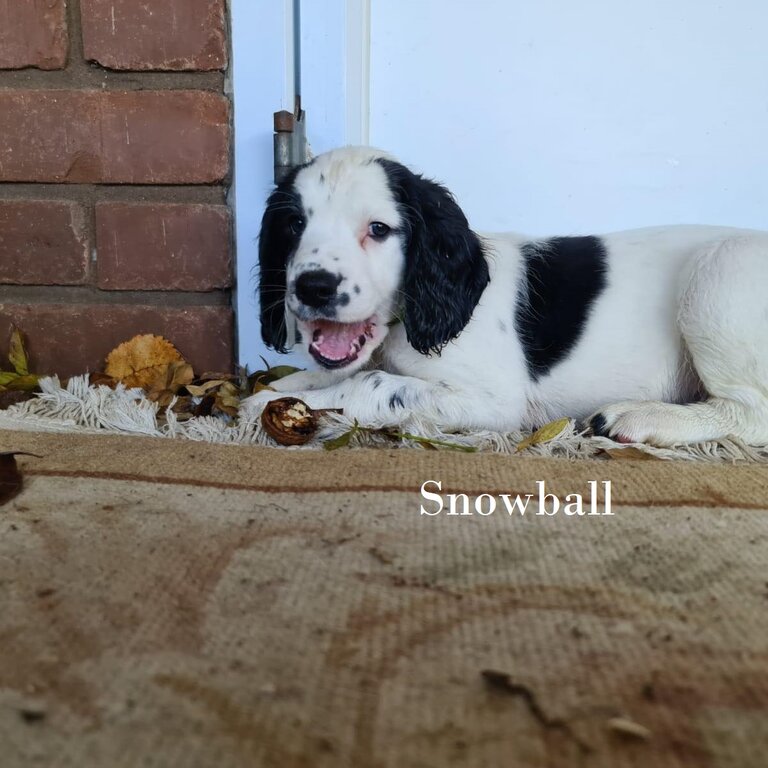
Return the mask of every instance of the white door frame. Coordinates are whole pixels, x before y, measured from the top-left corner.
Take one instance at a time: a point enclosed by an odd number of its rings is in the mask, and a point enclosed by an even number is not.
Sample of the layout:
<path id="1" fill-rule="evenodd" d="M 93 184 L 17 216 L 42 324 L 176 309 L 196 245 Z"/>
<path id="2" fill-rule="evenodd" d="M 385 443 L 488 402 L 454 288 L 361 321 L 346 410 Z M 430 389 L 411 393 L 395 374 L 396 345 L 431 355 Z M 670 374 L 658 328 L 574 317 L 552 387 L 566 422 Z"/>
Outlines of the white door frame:
<path id="1" fill-rule="evenodd" d="M 234 180 L 231 194 L 235 212 L 236 282 L 235 304 L 239 363 L 253 368 L 261 366 L 260 354 L 272 364 L 289 360 L 265 348 L 261 340 L 257 291 L 258 234 L 265 201 L 273 184 L 273 112 L 294 109 L 294 0 L 230 0 L 233 56 L 231 71 L 231 88 L 234 101 Z M 348 144 L 367 144 L 369 115 L 370 0 L 300 0 L 301 18 L 302 105 L 307 115 L 307 136 L 314 154 Z M 293 365 L 309 365 L 309 358 L 291 354 Z"/>

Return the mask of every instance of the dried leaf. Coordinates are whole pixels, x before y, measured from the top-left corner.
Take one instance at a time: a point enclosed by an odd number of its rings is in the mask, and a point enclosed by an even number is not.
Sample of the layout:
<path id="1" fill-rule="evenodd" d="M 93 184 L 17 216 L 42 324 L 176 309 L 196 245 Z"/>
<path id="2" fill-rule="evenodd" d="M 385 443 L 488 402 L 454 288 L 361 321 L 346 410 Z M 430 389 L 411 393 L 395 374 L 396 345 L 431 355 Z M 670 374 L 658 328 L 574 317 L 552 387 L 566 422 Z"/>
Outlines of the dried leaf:
<path id="1" fill-rule="evenodd" d="M 215 395 L 214 414 L 217 410 L 229 416 L 233 417 L 237 416 L 240 404 L 240 390 L 233 382 L 225 381 L 220 386 Z"/>
<path id="2" fill-rule="evenodd" d="M 172 410 L 178 422 L 188 421 L 197 415 L 195 411 L 196 407 L 191 396 L 183 395 L 179 396 L 164 392 L 157 401 L 161 406 L 157 415 L 159 420 L 166 424 L 168 411 Z M 173 406 L 170 405 L 173 400 Z"/>
<path id="3" fill-rule="evenodd" d="M 191 384 L 194 379 L 194 374 L 191 364 L 184 362 L 174 363 L 169 365 L 166 383 L 166 388 L 175 393 Z"/>
<path id="4" fill-rule="evenodd" d="M 353 427 L 349 430 L 341 435 L 331 440 L 328 440 L 323 443 L 323 448 L 328 451 L 336 450 L 348 446 L 352 438 L 361 431 L 361 430 L 357 421 L 355 421 Z"/>
<path id="5" fill-rule="evenodd" d="M 16 456 L 21 455 L 34 456 L 37 458 L 42 458 L 35 454 L 20 452 L 5 452 L 0 454 L 0 505 L 7 503 L 21 492 L 23 485 L 23 478 L 16 461 Z"/>
<path id="6" fill-rule="evenodd" d="M 440 446 L 468 453 L 476 452 L 477 448 L 473 446 L 467 446 L 442 440 L 404 433 L 399 433 L 395 432 L 390 434 L 395 438 L 411 440 L 429 447 Z"/>
<path id="7" fill-rule="evenodd" d="M 286 377 L 302 370 L 304 370 L 293 366 L 285 365 L 277 366 L 268 369 L 268 373 L 273 381 Z"/>
<path id="8" fill-rule="evenodd" d="M 0 388 L 6 388 L 7 384 L 19 377 L 19 373 L 11 372 L 0 371 Z"/>
<path id="9" fill-rule="evenodd" d="M 109 354 L 106 361 L 105 374 L 121 381 L 128 387 L 150 388 L 153 382 L 167 371 L 168 365 L 172 363 L 184 363 L 183 357 L 170 342 L 161 337 L 152 335 L 139 335 L 120 345 Z"/>
<path id="10" fill-rule="evenodd" d="M 608 455 L 611 459 L 656 460 L 661 460 L 659 457 L 650 453 L 634 447 L 629 447 L 625 448 L 605 449 L 604 453 Z"/>
<path id="11" fill-rule="evenodd" d="M 115 389 L 118 383 L 118 381 L 112 377 L 100 372 L 94 372 L 89 375 L 89 384 L 92 386 L 106 386 L 111 389 Z"/>
<path id="12" fill-rule="evenodd" d="M 32 392 L 38 389 L 39 385 L 39 376 L 32 374 L 18 376 L 12 380 L 5 386 L 8 391 L 15 391 Z"/>
<path id="13" fill-rule="evenodd" d="M 195 405 L 191 396 L 178 396 L 171 409 L 175 415 L 178 422 L 182 422 L 187 421 L 195 416 Z"/>
<path id="14" fill-rule="evenodd" d="M 216 379 L 207 381 L 199 385 L 189 384 L 185 386 L 190 395 L 197 397 L 202 397 L 209 393 L 210 391 L 227 383 L 225 379 Z"/>
<path id="15" fill-rule="evenodd" d="M 648 741 L 652 736 L 652 732 L 644 726 L 624 717 L 615 717 L 608 720 L 608 727 L 613 731 L 623 736 Z"/>
<path id="16" fill-rule="evenodd" d="M 272 387 L 268 385 L 261 382 L 257 382 L 252 386 L 251 394 L 256 394 L 262 391 L 270 391 L 275 392 L 276 390 Z"/>
<path id="17" fill-rule="evenodd" d="M 8 357 L 11 364 L 16 372 L 19 376 L 25 376 L 29 373 L 27 352 L 26 352 L 22 335 L 19 329 L 12 325 L 9 353 Z"/>
<path id="18" fill-rule="evenodd" d="M 570 418 L 563 418 L 545 425 L 523 440 L 517 446 L 516 451 L 521 452 L 529 447 L 550 441 L 558 437 L 567 428 L 570 423 Z"/>
<path id="19" fill-rule="evenodd" d="M 284 365 L 257 371 L 247 377 L 246 393 L 254 394 L 265 389 L 272 390 L 268 385 L 277 380 L 303 370 L 289 365 Z"/>
<path id="20" fill-rule="evenodd" d="M 153 402 L 157 403 L 162 408 L 167 408 L 173 400 L 175 396 L 170 390 L 159 390 L 147 395 L 147 398 Z"/>
<path id="21" fill-rule="evenodd" d="M 180 389 L 187 386 L 194 379 L 194 374 L 190 365 L 184 362 L 175 362 L 167 365 L 164 370 L 159 370 L 156 378 L 147 385 L 147 398 L 163 406 L 167 406 Z"/>

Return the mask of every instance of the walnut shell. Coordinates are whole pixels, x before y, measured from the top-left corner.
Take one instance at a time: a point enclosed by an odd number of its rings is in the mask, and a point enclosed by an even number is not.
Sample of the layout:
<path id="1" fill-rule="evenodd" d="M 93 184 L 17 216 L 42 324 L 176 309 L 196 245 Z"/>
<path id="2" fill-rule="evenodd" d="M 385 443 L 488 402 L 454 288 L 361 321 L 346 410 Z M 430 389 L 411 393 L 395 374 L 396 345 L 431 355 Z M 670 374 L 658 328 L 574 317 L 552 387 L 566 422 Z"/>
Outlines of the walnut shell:
<path id="1" fill-rule="evenodd" d="M 318 427 L 318 420 L 316 412 L 300 399 L 289 397 L 285 397 L 268 402 L 261 415 L 262 425 L 266 432 L 278 443 L 282 445 L 302 445 L 310 441 L 317 431 Z"/>

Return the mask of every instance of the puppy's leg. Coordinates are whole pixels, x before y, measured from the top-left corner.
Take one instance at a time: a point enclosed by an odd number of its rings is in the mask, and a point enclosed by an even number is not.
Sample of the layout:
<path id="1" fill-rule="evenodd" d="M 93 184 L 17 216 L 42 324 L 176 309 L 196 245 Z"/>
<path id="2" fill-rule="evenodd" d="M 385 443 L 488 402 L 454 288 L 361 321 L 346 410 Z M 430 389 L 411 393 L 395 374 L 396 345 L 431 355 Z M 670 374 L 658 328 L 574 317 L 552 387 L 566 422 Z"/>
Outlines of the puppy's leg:
<path id="1" fill-rule="evenodd" d="M 490 393 L 474 391 L 469 393 L 441 382 L 435 382 L 378 371 L 358 373 L 345 380 L 326 388 L 288 393 L 305 401 L 312 408 L 342 408 L 345 415 L 367 426 L 388 426 L 402 424 L 415 416 L 439 425 L 445 429 L 513 429 L 519 426 L 523 405 L 521 401 L 517 412 L 508 404 L 493 398 Z M 241 410 L 246 417 L 259 413 L 268 401 L 282 397 L 283 393 L 264 391 L 242 401 Z"/>
<path id="2" fill-rule="evenodd" d="M 309 370 L 299 371 L 272 382 L 269 386 L 277 392 L 309 391 L 328 387 L 344 379 L 348 375 L 342 370 Z"/>
<path id="3" fill-rule="evenodd" d="M 620 403 L 605 407 L 592 417 L 590 423 L 594 432 L 629 442 L 646 442 L 663 445 L 718 439 L 732 434 L 751 444 L 768 444 L 768 257 L 768 235 L 751 235 L 727 240 L 714 246 L 698 258 L 682 299 L 678 322 L 694 367 L 709 397 L 704 402 L 685 405 L 651 402 Z"/>

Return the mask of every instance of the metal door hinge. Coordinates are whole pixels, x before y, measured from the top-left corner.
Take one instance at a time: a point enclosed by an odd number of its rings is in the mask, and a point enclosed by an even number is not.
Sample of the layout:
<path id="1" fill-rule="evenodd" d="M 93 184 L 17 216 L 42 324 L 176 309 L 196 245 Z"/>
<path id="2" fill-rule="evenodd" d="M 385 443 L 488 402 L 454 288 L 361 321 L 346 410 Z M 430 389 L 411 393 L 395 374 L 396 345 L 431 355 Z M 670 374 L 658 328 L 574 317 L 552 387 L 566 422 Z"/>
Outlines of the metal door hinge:
<path id="1" fill-rule="evenodd" d="M 274 113 L 274 176 L 276 185 L 282 182 L 293 169 L 308 162 L 311 158 L 306 136 L 306 114 L 301 108 L 301 101 L 297 98 L 294 112 L 285 110 Z"/>

